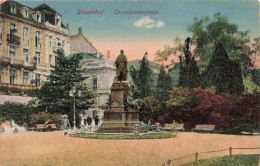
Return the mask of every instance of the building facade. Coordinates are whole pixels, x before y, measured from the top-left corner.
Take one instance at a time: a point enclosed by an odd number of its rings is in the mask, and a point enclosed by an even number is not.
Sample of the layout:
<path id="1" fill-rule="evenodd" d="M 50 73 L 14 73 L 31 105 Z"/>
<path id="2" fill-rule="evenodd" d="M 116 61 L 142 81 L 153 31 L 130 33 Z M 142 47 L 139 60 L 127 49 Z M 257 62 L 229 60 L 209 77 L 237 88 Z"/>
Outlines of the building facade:
<path id="1" fill-rule="evenodd" d="M 63 25 L 60 14 L 46 4 L 40 5 L 33 9 L 16 2 L 10 0 L 0 4 L 0 94 L 19 95 L 27 95 L 28 91 L 36 88 L 40 86 L 42 82 L 46 80 L 46 76 L 50 75 L 50 70 L 52 69 L 51 65 L 55 65 L 56 49 L 63 48 L 66 57 L 70 54 L 69 32 L 67 28 Z"/>
<path id="2" fill-rule="evenodd" d="M 84 80 L 84 84 L 92 90 L 93 90 L 96 96 L 96 108 L 90 108 L 86 112 L 85 118 L 90 117 L 93 119 L 97 114 L 101 120 L 102 119 L 104 110 L 103 107 L 107 102 L 109 98 L 111 91 L 110 89 L 113 81 L 116 74 L 116 69 L 113 61 L 106 57 L 98 51 L 86 37 L 82 33 L 82 28 L 80 27 L 77 35 L 71 36 L 70 41 L 70 49 L 73 54 L 83 55 L 83 59 L 81 63 L 85 71 L 83 76 L 88 78 Z M 109 51 L 107 57 L 110 57 Z"/>

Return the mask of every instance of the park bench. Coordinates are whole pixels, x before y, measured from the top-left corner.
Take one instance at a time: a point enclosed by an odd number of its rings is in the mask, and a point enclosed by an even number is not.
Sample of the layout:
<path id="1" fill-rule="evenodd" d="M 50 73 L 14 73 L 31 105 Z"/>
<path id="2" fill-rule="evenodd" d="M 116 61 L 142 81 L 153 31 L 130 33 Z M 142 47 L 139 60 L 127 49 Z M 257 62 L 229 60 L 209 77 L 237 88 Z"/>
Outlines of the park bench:
<path id="1" fill-rule="evenodd" d="M 175 128 L 175 130 L 184 130 L 184 124 L 177 124 Z M 168 131 L 166 130 L 171 130 L 172 126 L 172 124 L 169 124 L 165 123 L 165 124 L 164 130 Z"/>
<path id="2" fill-rule="evenodd" d="M 36 130 L 42 131 L 46 131 L 47 130 L 45 124 L 37 124 L 36 126 Z M 57 128 L 56 129 L 56 124 L 50 124 L 46 125 L 51 127 L 51 130 L 56 130 Z M 47 126 L 47 128 L 48 128 L 48 127 Z"/>
<path id="3" fill-rule="evenodd" d="M 172 124 L 169 124 L 165 123 L 164 130 L 167 130 L 165 131 L 171 130 L 172 126 Z"/>
<path id="4" fill-rule="evenodd" d="M 211 131 L 215 130 L 215 125 L 196 125 L 195 130 L 200 131 Z"/>
<path id="5" fill-rule="evenodd" d="M 176 126 L 176 130 L 184 130 L 184 124 L 177 124 Z"/>

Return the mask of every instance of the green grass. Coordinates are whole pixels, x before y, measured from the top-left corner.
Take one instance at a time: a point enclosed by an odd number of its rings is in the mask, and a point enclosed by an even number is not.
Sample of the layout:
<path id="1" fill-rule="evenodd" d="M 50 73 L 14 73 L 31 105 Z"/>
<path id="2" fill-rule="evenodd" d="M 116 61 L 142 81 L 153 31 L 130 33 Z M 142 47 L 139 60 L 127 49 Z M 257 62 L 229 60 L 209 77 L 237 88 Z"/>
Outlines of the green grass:
<path id="1" fill-rule="evenodd" d="M 258 166 L 260 154 L 252 154 L 248 155 L 238 155 L 228 156 L 213 158 L 212 159 L 200 160 L 198 162 L 194 162 L 183 165 L 184 166 Z"/>
<path id="2" fill-rule="evenodd" d="M 69 134 L 69 136 L 76 137 L 84 138 L 95 139 L 157 139 L 168 138 L 172 138 L 176 136 L 175 134 L 171 133 L 152 133 L 141 135 L 123 135 L 117 134 L 119 135 L 111 134 L 94 134 L 84 133 L 86 134 L 80 133 L 82 134 Z"/>

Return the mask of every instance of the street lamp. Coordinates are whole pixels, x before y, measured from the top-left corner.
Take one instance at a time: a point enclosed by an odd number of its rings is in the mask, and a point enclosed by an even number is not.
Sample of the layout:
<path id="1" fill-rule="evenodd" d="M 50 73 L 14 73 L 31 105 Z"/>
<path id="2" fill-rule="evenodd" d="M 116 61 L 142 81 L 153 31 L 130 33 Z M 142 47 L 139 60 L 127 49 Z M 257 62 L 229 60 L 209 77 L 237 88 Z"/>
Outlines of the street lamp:
<path id="1" fill-rule="evenodd" d="M 78 129 L 76 127 L 76 119 L 75 110 L 76 112 L 75 103 L 76 89 L 77 88 L 73 87 L 72 90 L 71 89 L 69 94 L 72 98 L 73 95 L 74 99 L 73 112 L 74 112 L 73 119 L 73 130 L 74 130 Z M 81 92 L 79 89 L 78 94 L 78 96 L 81 96 Z"/>

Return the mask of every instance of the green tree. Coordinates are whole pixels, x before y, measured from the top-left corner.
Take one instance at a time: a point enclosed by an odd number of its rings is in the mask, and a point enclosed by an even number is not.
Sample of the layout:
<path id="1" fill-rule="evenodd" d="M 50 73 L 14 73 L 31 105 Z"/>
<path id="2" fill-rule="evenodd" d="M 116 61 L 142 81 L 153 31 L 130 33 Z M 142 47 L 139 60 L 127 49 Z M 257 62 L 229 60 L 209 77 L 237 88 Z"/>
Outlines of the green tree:
<path id="1" fill-rule="evenodd" d="M 65 57 L 62 49 L 57 51 L 57 59 L 56 64 L 57 65 L 53 66 L 54 70 L 52 70 L 50 76 L 48 76 L 48 80 L 44 83 L 37 93 L 37 97 L 39 98 L 40 102 L 39 107 L 43 110 L 47 110 L 45 111 L 51 113 L 64 114 L 68 114 L 71 123 L 72 123 L 73 113 L 73 97 L 70 96 L 70 92 L 74 86 L 77 94 L 81 91 L 81 95 L 75 95 L 76 111 L 77 110 L 87 109 L 94 104 L 94 95 L 86 86 L 81 83 L 85 79 L 82 75 L 83 70 L 81 67 L 80 62 L 83 57 L 77 54 L 70 57 Z M 79 121 L 78 115 L 80 111 L 77 111 L 77 121 Z"/>
<path id="2" fill-rule="evenodd" d="M 255 62 L 256 56 L 259 56 L 259 42 L 260 38 L 255 38 L 253 42 L 250 39 L 249 34 L 248 36 L 249 31 L 241 31 L 238 29 L 238 25 L 230 23 L 227 17 L 224 16 L 217 12 L 212 19 L 209 16 L 198 18 L 195 17 L 192 24 L 189 24 L 187 27 L 188 32 L 192 34 L 191 43 L 192 43 L 193 53 L 192 53 L 195 57 L 199 57 L 199 63 L 198 63 L 200 71 L 203 74 L 207 69 L 215 48 L 215 43 L 221 42 L 226 50 L 228 57 L 232 60 L 240 60 L 241 69 L 245 79 L 249 70 L 253 67 Z M 181 43 L 181 39 L 177 37 L 175 41 L 174 47 L 166 46 L 164 50 L 162 51 L 159 50 L 156 54 L 157 60 L 161 62 L 166 61 L 174 62 L 178 56 L 183 56 L 182 50 L 183 46 Z M 175 59 L 170 56 L 174 55 Z M 204 77 L 201 78 L 204 79 Z"/>
<path id="3" fill-rule="evenodd" d="M 140 109 L 140 120 L 145 122 L 147 123 L 150 119 L 153 123 L 153 121 L 159 120 L 160 116 L 162 116 L 162 111 L 161 113 L 162 107 L 162 106 L 160 102 L 153 96 L 149 96 L 139 100 L 139 104 L 141 108 Z"/>
<path id="4" fill-rule="evenodd" d="M 222 44 L 219 42 L 216 46 L 216 47 L 211 58 L 208 67 L 207 65 L 207 69 L 204 73 L 205 83 L 205 87 L 213 87 L 217 93 L 223 93 L 236 94 L 238 95 L 242 93 L 244 89 L 242 77 L 242 73 L 240 63 L 239 61 L 231 60 L 230 59 Z"/>
<path id="5" fill-rule="evenodd" d="M 156 99 L 160 101 L 161 103 L 165 103 L 168 99 L 169 97 L 169 92 L 172 88 L 172 82 L 170 76 L 166 72 L 164 68 L 164 66 L 162 66 L 160 70 L 160 74 L 159 72 L 156 88 L 155 91 L 155 95 Z"/>
<path id="6" fill-rule="evenodd" d="M 29 104 L 25 104 L 13 102 L 5 102 L 5 103 L 0 105 L 0 123 L 7 120 L 9 121 L 14 120 L 16 124 L 21 125 L 22 125 L 25 123 L 29 124 L 30 120 L 30 116 L 34 113 L 35 113 L 33 107 Z"/>
<path id="7" fill-rule="evenodd" d="M 130 66 L 130 75 L 133 81 L 134 85 L 130 85 L 130 88 L 134 99 L 140 99 L 145 97 L 152 96 L 154 87 L 152 76 L 152 72 L 151 68 L 147 59 L 147 52 L 146 52 L 143 58 L 140 62 L 140 66 L 139 69 L 134 68 L 136 67 Z"/>

